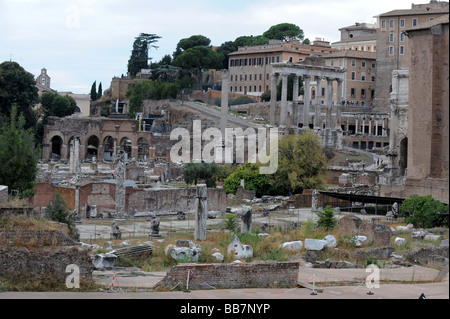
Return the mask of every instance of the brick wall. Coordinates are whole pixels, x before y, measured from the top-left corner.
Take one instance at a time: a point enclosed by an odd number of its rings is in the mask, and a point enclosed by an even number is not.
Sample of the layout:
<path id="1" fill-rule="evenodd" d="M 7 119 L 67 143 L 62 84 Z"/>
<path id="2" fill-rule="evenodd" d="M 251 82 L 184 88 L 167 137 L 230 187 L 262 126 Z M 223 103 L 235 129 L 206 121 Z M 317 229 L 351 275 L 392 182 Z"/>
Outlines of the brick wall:
<path id="1" fill-rule="evenodd" d="M 181 281 L 183 283 L 178 286 L 179 289 L 186 289 L 187 274 L 189 270 L 189 289 L 207 289 L 213 287 L 220 289 L 259 288 L 290 287 L 294 287 L 298 284 L 299 262 L 253 262 L 251 263 L 206 264 L 180 264 L 174 267 L 156 287 L 162 289 L 170 289 L 174 287 Z"/>

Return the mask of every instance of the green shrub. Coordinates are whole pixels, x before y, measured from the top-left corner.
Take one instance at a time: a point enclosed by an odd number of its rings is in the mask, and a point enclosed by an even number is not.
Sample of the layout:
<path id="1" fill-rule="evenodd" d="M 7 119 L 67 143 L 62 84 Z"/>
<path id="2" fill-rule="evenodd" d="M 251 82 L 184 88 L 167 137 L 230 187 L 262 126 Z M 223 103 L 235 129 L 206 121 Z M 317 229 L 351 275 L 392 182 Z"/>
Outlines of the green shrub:
<path id="1" fill-rule="evenodd" d="M 332 206 L 328 205 L 327 205 L 324 210 L 321 210 L 317 212 L 318 218 L 319 216 L 319 220 L 317 223 L 318 227 L 326 230 L 330 230 L 335 228 L 337 224 L 336 218 L 335 218 L 334 214 L 334 210 Z"/>
<path id="2" fill-rule="evenodd" d="M 404 200 L 401 206 L 399 215 L 405 217 L 406 223 L 412 223 L 415 227 L 428 228 L 444 226 L 448 227 L 448 219 L 449 207 L 437 200 L 433 199 L 430 195 L 424 196 L 413 195 L 408 199 Z"/>

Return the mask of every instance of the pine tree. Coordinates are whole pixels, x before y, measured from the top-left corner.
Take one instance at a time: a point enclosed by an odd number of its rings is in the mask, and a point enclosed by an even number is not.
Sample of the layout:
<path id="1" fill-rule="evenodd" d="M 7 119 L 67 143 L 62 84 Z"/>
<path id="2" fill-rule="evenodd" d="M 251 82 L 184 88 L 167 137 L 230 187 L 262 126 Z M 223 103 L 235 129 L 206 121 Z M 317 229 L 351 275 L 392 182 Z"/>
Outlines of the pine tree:
<path id="1" fill-rule="evenodd" d="M 334 210 L 332 206 L 328 205 L 327 205 L 324 210 L 321 210 L 317 212 L 317 217 L 318 215 L 319 219 L 317 223 L 318 227 L 326 230 L 330 230 L 336 227 L 337 223 L 336 219 L 334 215 Z"/>
<path id="2" fill-rule="evenodd" d="M 101 98 L 103 93 L 102 90 L 102 84 L 100 81 L 98 88 L 97 100 L 98 99 L 100 99 Z"/>
<path id="3" fill-rule="evenodd" d="M 91 101 L 93 101 L 97 100 L 97 94 L 96 85 L 96 81 L 93 82 L 95 83 L 93 83 L 91 88 L 90 97 Z"/>
<path id="4" fill-rule="evenodd" d="M 40 150 L 35 148 L 35 143 L 34 136 L 30 129 L 24 129 L 25 123 L 25 119 L 23 115 L 18 116 L 18 106 L 14 103 L 13 105 L 9 122 L 4 124 L 0 129 L 0 185 L 6 185 L 12 190 L 17 190 L 22 194 L 26 193 L 31 194 L 34 186 L 36 175 L 38 171 L 38 160 L 40 157 Z"/>

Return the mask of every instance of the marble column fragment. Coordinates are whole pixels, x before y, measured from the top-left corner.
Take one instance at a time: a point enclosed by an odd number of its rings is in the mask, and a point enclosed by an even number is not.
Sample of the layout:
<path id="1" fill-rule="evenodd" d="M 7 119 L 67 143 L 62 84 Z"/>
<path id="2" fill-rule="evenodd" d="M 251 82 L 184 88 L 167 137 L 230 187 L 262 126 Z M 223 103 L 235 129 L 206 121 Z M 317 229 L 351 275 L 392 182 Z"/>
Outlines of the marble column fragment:
<path id="1" fill-rule="evenodd" d="M 206 184 L 198 184 L 196 188 L 196 204 L 195 227 L 195 240 L 202 241 L 206 240 L 206 219 L 208 211 L 207 206 L 207 188 Z"/>

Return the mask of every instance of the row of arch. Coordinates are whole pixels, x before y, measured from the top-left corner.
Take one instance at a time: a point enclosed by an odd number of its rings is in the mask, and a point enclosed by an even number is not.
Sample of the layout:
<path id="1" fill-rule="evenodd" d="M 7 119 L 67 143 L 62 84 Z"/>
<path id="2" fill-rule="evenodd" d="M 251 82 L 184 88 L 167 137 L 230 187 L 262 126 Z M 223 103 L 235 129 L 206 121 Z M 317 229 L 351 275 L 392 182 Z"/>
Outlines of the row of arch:
<path id="1" fill-rule="evenodd" d="M 104 160 L 111 161 L 114 159 L 114 155 L 121 150 L 125 152 L 130 159 L 134 155 L 132 152 L 133 146 L 137 146 L 137 160 L 145 160 L 149 158 L 149 142 L 144 137 L 138 138 L 137 145 L 133 145 L 131 139 L 123 136 L 117 144 L 117 140 L 111 136 L 106 136 L 101 143 L 100 138 L 95 135 L 91 135 L 86 141 L 84 145 L 80 145 L 80 159 L 92 160 L 93 156 L 99 160 Z M 55 135 L 50 140 L 50 159 L 65 160 L 70 158 L 70 150 L 72 143 L 71 143 L 75 136 L 72 136 L 65 145 L 61 136 Z M 64 147 L 66 147 L 67 151 L 63 151 Z M 84 147 L 84 152 L 82 151 Z"/>

